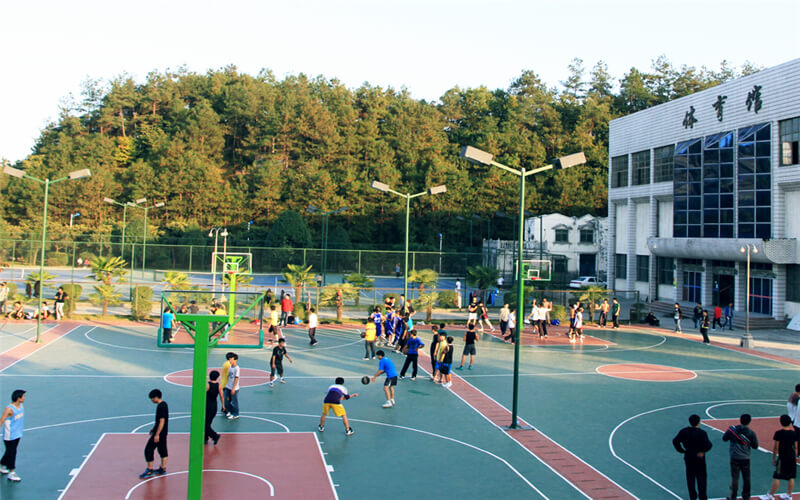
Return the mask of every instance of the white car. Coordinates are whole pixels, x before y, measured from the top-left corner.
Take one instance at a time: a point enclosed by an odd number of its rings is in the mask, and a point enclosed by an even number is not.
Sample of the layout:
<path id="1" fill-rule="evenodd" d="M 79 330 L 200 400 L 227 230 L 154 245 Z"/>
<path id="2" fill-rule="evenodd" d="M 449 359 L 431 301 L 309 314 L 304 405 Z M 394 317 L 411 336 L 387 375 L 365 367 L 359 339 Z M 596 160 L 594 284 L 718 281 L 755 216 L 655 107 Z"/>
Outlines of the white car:
<path id="1" fill-rule="evenodd" d="M 595 276 L 582 276 L 570 281 L 569 286 L 571 288 L 580 288 L 592 286 L 604 286 L 604 283 L 600 282 Z"/>

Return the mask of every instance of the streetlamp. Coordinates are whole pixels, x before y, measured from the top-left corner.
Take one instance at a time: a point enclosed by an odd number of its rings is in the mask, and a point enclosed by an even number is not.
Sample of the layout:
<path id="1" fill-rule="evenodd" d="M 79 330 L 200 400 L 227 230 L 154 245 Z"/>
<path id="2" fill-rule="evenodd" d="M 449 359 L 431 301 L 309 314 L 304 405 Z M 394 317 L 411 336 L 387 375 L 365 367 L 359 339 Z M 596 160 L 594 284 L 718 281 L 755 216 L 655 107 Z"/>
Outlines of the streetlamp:
<path id="1" fill-rule="evenodd" d="M 73 219 L 76 217 L 80 216 L 81 214 L 80 212 L 70 213 L 70 220 L 69 227 L 72 228 L 73 226 Z"/>
<path id="2" fill-rule="evenodd" d="M 443 233 L 439 232 L 441 233 L 438 233 L 439 239 L 439 274 L 442 274 L 442 257 L 443 237 Z"/>
<path id="3" fill-rule="evenodd" d="M 446 186 L 442 185 L 429 188 L 425 191 L 414 194 L 404 193 L 399 192 L 392 189 L 386 184 L 376 180 L 371 183 L 371 187 L 382 192 L 388 192 L 399 196 L 406 199 L 405 235 L 404 260 L 404 297 L 408 297 L 408 264 L 409 242 L 410 201 L 412 199 L 426 194 L 433 195 L 444 193 L 447 191 Z"/>
<path id="4" fill-rule="evenodd" d="M 222 232 L 225 244 L 228 233 L 226 228 L 217 227 L 213 227 L 208 234 L 208 238 L 214 236 L 214 253 L 212 256 L 212 296 L 216 291 L 215 287 L 216 265 L 216 255 L 218 247 L 218 238 L 220 230 L 224 231 Z"/>
<path id="5" fill-rule="evenodd" d="M 149 206 L 143 205 L 147 202 L 147 198 L 141 198 L 134 201 L 134 206 L 144 209 L 143 245 L 142 266 L 142 276 L 144 280 L 145 267 L 146 263 L 146 248 L 147 228 L 147 224 L 148 210 L 155 208 L 159 208 L 164 206 L 166 204 L 163 202 L 159 202 Z"/>
<path id="6" fill-rule="evenodd" d="M 586 161 L 584 153 L 580 152 L 556 159 L 553 164 L 529 170 L 524 167 L 517 169 L 501 164 L 493 160 L 493 155 L 489 153 L 470 146 L 465 146 L 462 150 L 460 156 L 469 161 L 481 165 L 497 167 L 518 176 L 520 180 L 520 195 L 518 225 L 518 247 L 517 278 L 517 316 L 519 326 L 516 330 L 515 335 L 513 386 L 512 421 L 509 428 L 517 429 L 519 369 L 520 341 L 524 315 L 524 281 L 522 261 L 523 251 L 523 236 L 525 209 L 525 177 L 548 170 L 559 170 L 582 164 Z"/>
<path id="7" fill-rule="evenodd" d="M 120 203 L 111 198 L 105 197 L 103 201 L 110 204 L 118 205 L 123 207 L 123 222 L 122 231 L 121 250 L 120 254 L 124 259 L 125 230 L 126 232 L 126 218 L 127 208 L 130 206 L 135 206 L 132 202 Z"/>
<path id="8" fill-rule="evenodd" d="M 40 343 L 41 325 L 42 307 L 43 285 L 46 237 L 49 187 L 52 184 L 66 180 L 73 180 L 91 176 L 90 169 L 83 169 L 70 172 L 67 176 L 53 180 L 47 178 L 42 180 L 28 174 L 25 171 L 8 166 L 4 166 L 3 171 L 4 173 L 13 177 L 30 179 L 44 185 L 44 196 L 42 226 L 41 250 L 40 263 L 38 303 L 37 325 L 36 334 L 36 343 Z"/>
<path id="9" fill-rule="evenodd" d="M 741 253 L 746 253 L 747 270 L 746 275 L 746 298 L 745 302 L 746 312 L 746 329 L 741 341 L 742 347 L 750 349 L 754 348 L 754 339 L 750 332 L 750 273 L 751 253 L 756 254 L 759 252 L 757 246 L 754 244 L 745 244 L 739 248 Z"/>
<path id="10" fill-rule="evenodd" d="M 322 242 L 322 263 L 321 267 L 322 275 L 322 283 L 325 287 L 327 275 L 327 252 L 328 230 L 329 215 L 341 213 L 349 209 L 347 206 L 334 210 L 324 211 L 310 204 L 307 208 L 307 212 L 312 213 L 317 213 L 321 215 L 323 219 L 322 224 L 323 235 Z"/>

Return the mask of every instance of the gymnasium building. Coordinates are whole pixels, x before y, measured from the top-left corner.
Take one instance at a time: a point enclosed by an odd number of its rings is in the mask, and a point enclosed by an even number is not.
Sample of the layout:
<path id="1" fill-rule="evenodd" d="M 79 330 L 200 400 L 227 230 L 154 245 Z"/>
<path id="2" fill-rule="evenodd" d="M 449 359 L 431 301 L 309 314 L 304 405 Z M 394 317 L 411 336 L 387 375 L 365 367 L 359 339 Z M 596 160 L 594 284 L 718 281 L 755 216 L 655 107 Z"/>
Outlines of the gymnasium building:
<path id="1" fill-rule="evenodd" d="M 785 320 L 800 312 L 800 160 L 797 153 L 800 140 L 800 58 L 609 122 L 609 244 L 607 272 L 609 286 L 617 290 L 638 290 L 642 301 L 652 301 L 656 310 L 680 301 L 688 317 L 695 302 L 701 302 L 705 308 L 734 302 L 736 326 L 745 324 L 745 307 L 750 307 L 752 327 L 784 326 Z M 750 299 L 746 298 L 748 245 L 750 251 Z"/>

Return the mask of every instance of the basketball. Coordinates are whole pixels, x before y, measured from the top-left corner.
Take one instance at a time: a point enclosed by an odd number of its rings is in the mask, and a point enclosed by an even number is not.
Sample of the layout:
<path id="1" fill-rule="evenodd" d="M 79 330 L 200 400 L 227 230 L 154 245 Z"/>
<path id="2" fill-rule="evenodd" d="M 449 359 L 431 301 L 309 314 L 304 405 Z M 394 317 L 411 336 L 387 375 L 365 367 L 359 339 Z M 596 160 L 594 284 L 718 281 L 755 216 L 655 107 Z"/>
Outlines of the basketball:
<path id="1" fill-rule="evenodd" d="M 361 379 L 362 384 L 367 385 L 370 383 L 370 378 L 367 376 L 363 376 Z"/>
<path id="2" fill-rule="evenodd" d="M 366 336 L 366 332 L 361 332 L 360 336 L 362 337 L 360 338 L 365 338 Z"/>

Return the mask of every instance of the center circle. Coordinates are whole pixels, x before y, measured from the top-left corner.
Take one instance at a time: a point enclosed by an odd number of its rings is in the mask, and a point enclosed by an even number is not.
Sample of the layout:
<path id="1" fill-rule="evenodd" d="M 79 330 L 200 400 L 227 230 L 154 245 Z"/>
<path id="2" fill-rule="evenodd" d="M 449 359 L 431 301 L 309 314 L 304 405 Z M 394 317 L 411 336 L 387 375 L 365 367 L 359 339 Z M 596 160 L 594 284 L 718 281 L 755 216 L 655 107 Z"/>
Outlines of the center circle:
<path id="1" fill-rule="evenodd" d="M 247 368 L 241 368 L 240 371 L 239 383 L 240 387 L 246 387 L 263 385 L 269 382 L 269 372 L 263 370 Z M 164 380 L 169 383 L 180 386 L 191 387 L 192 383 L 193 370 L 187 369 L 170 373 L 164 376 Z M 211 368 L 207 371 L 216 370 L 221 373 L 221 368 Z"/>
<path id="2" fill-rule="evenodd" d="M 595 370 L 600 374 L 621 379 L 642 381 L 661 382 L 672 382 L 690 380 L 697 377 L 696 372 L 676 367 L 661 365 L 634 363 L 625 363 L 623 364 L 612 364 L 600 366 Z"/>

